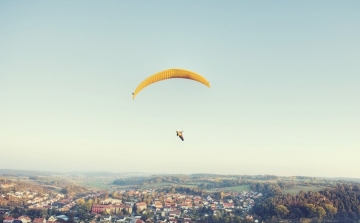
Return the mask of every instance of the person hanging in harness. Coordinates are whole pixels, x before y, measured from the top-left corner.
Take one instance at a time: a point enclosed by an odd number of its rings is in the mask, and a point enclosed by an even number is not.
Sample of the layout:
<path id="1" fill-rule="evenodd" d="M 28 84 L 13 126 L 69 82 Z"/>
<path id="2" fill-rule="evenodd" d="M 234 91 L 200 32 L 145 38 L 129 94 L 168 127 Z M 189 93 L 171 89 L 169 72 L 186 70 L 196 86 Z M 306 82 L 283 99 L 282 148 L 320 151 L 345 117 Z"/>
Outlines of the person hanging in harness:
<path id="1" fill-rule="evenodd" d="M 184 141 L 183 134 L 182 135 L 183 131 L 176 131 L 177 136 L 179 136 L 179 138 L 183 141 Z"/>

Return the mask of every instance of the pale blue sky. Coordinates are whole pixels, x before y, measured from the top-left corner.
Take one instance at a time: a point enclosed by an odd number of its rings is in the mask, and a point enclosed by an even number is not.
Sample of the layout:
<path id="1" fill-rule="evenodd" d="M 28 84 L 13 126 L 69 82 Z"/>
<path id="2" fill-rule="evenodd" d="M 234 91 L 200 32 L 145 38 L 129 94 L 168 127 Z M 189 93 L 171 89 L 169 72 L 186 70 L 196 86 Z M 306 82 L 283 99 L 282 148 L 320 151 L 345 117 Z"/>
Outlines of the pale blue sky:
<path id="1" fill-rule="evenodd" d="M 354 1 L 164 1 L 0 1 L 0 168 L 63 171 L 79 170 L 124 172 L 130 171 L 176 173 L 262 174 L 324 176 L 360 177 L 360 1 Z M 168 80 L 145 88 L 133 101 L 131 94 L 142 80 L 155 73 L 170 68 L 183 68 L 199 73 L 211 81 L 211 89 L 196 82 L 183 80 Z M 175 129 L 184 129 L 185 142 L 176 137 Z"/>

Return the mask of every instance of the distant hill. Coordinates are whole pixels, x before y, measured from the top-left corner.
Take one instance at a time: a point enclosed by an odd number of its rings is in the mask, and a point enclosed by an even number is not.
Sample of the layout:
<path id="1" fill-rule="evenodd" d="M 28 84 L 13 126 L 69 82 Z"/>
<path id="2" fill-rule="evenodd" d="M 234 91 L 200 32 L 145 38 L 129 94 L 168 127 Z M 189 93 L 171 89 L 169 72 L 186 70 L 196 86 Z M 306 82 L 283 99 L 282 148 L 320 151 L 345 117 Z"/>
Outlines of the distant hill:
<path id="1" fill-rule="evenodd" d="M 120 173 L 104 171 L 98 171 L 100 172 L 92 171 L 77 171 L 75 172 L 69 172 L 66 174 L 74 175 L 78 175 L 92 177 L 130 177 L 141 176 L 141 177 L 145 176 L 149 176 L 154 175 L 150 173 L 136 172 L 124 172 Z"/>
<path id="2" fill-rule="evenodd" d="M 52 175 L 59 174 L 59 173 L 48 171 L 42 171 L 24 170 L 6 169 L 0 169 L 0 174 L 6 176 L 35 176 L 33 175 L 40 176 L 47 176 Z"/>
<path id="3" fill-rule="evenodd" d="M 76 177 L 84 176 L 89 177 L 108 177 L 119 178 L 140 177 L 163 176 L 178 176 L 185 175 L 189 176 L 193 178 L 225 177 L 240 177 L 243 179 L 249 179 L 275 177 L 275 175 L 233 175 L 205 173 L 181 174 L 174 174 L 156 173 L 134 172 L 121 172 L 99 171 L 79 171 L 63 172 L 49 171 L 27 170 L 5 169 L 0 169 L 0 175 L 7 176 L 23 177 L 46 176 L 52 176 L 56 175 L 59 176 L 64 175 Z M 298 176 L 294 176 L 298 179 L 309 179 L 313 178 L 330 180 L 337 181 L 343 181 L 360 182 L 360 178 L 338 177 L 318 177 Z"/>
<path id="4" fill-rule="evenodd" d="M 351 178 L 341 177 L 338 177 L 334 178 L 329 178 L 331 179 L 339 181 L 349 181 L 356 182 L 360 182 L 360 178 Z"/>
<path id="5" fill-rule="evenodd" d="M 87 176 L 92 177 L 90 176 L 97 177 L 116 177 L 120 175 L 119 173 L 110 172 L 104 171 L 99 172 L 91 171 L 76 171 L 72 172 L 68 172 L 65 174 L 69 175 L 78 176 Z"/>
<path id="6" fill-rule="evenodd" d="M 121 177 L 140 176 L 146 176 L 157 175 L 152 173 L 136 172 L 126 172 L 118 173 L 106 171 L 84 171 L 62 172 L 43 171 L 31 170 L 27 170 L 5 169 L 0 169 L 0 175 L 7 176 L 14 176 L 19 177 L 24 176 L 28 177 L 33 176 L 41 176 L 62 175 L 71 175 L 76 177 L 77 176 L 98 177 Z"/>

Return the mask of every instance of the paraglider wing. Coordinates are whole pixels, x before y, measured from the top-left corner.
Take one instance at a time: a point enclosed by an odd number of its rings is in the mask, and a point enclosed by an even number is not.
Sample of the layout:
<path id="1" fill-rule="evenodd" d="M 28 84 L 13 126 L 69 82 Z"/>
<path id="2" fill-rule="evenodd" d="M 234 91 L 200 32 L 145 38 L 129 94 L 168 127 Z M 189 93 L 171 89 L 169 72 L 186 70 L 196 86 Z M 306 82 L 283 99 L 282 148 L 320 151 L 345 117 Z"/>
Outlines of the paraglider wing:
<path id="1" fill-rule="evenodd" d="M 197 81 L 209 87 L 210 87 L 210 84 L 205 78 L 198 74 L 191 71 L 180 69 L 169 69 L 157 73 L 147 78 L 142 82 L 141 82 L 135 90 L 133 94 L 133 100 L 139 92 L 146 87 L 156 82 L 173 78 L 182 78 Z"/>

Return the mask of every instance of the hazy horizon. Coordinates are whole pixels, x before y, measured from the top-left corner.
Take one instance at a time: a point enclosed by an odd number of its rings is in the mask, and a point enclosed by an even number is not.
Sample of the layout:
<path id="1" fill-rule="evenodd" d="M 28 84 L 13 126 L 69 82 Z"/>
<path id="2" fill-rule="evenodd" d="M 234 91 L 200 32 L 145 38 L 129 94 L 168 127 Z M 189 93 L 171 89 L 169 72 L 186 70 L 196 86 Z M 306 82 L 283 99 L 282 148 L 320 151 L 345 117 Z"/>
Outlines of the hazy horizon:
<path id="1" fill-rule="evenodd" d="M 360 178 L 352 177 L 348 177 L 336 176 L 332 177 L 318 176 L 296 175 L 282 175 L 260 174 L 256 174 L 252 175 L 246 174 L 219 174 L 208 172 L 203 172 L 183 173 L 149 172 L 122 172 L 100 171 L 64 171 L 66 172 L 58 171 L 48 171 L 32 169 L 33 170 L 25 169 L 27 170 L 17 169 L 0 169 L 1 174 L 9 174 L 14 171 L 18 174 L 24 174 L 24 176 L 31 175 L 31 173 L 37 173 L 57 174 L 98 174 L 100 173 L 116 175 L 123 175 L 125 174 L 131 177 L 146 177 L 168 175 L 197 175 L 201 174 L 208 175 L 231 176 L 264 176 L 268 175 L 270 176 L 285 177 L 313 177 L 321 179 L 323 178 L 326 179 L 349 180 L 360 180 Z M 0 176 L 1 177 L 8 177 L 6 175 Z M 30 173 L 25 173 L 29 171 Z M 109 177 L 108 175 L 104 177 Z"/>
<path id="2" fill-rule="evenodd" d="M 197 173 L 298 176 L 345 177 L 360 178 L 360 89 L 360 25 L 359 1 L 335 1 L 329 0 L 292 2 L 286 1 L 180 1 L 127 2 L 123 1 L 56 1 L 0 1 L 0 8 L 0 126 L 0 169 L 31 169 L 55 171 L 87 171 Z M 140 82 L 150 75 L 169 68 L 183 68 L 200 74 L 210 81 L 211 89 L 193 81 L 175 79 L 156 83 L 143 90 L 132 101 L 132 93 Z M 176 136 L 175 129 L 184 129 L 184 143 Z"/>

